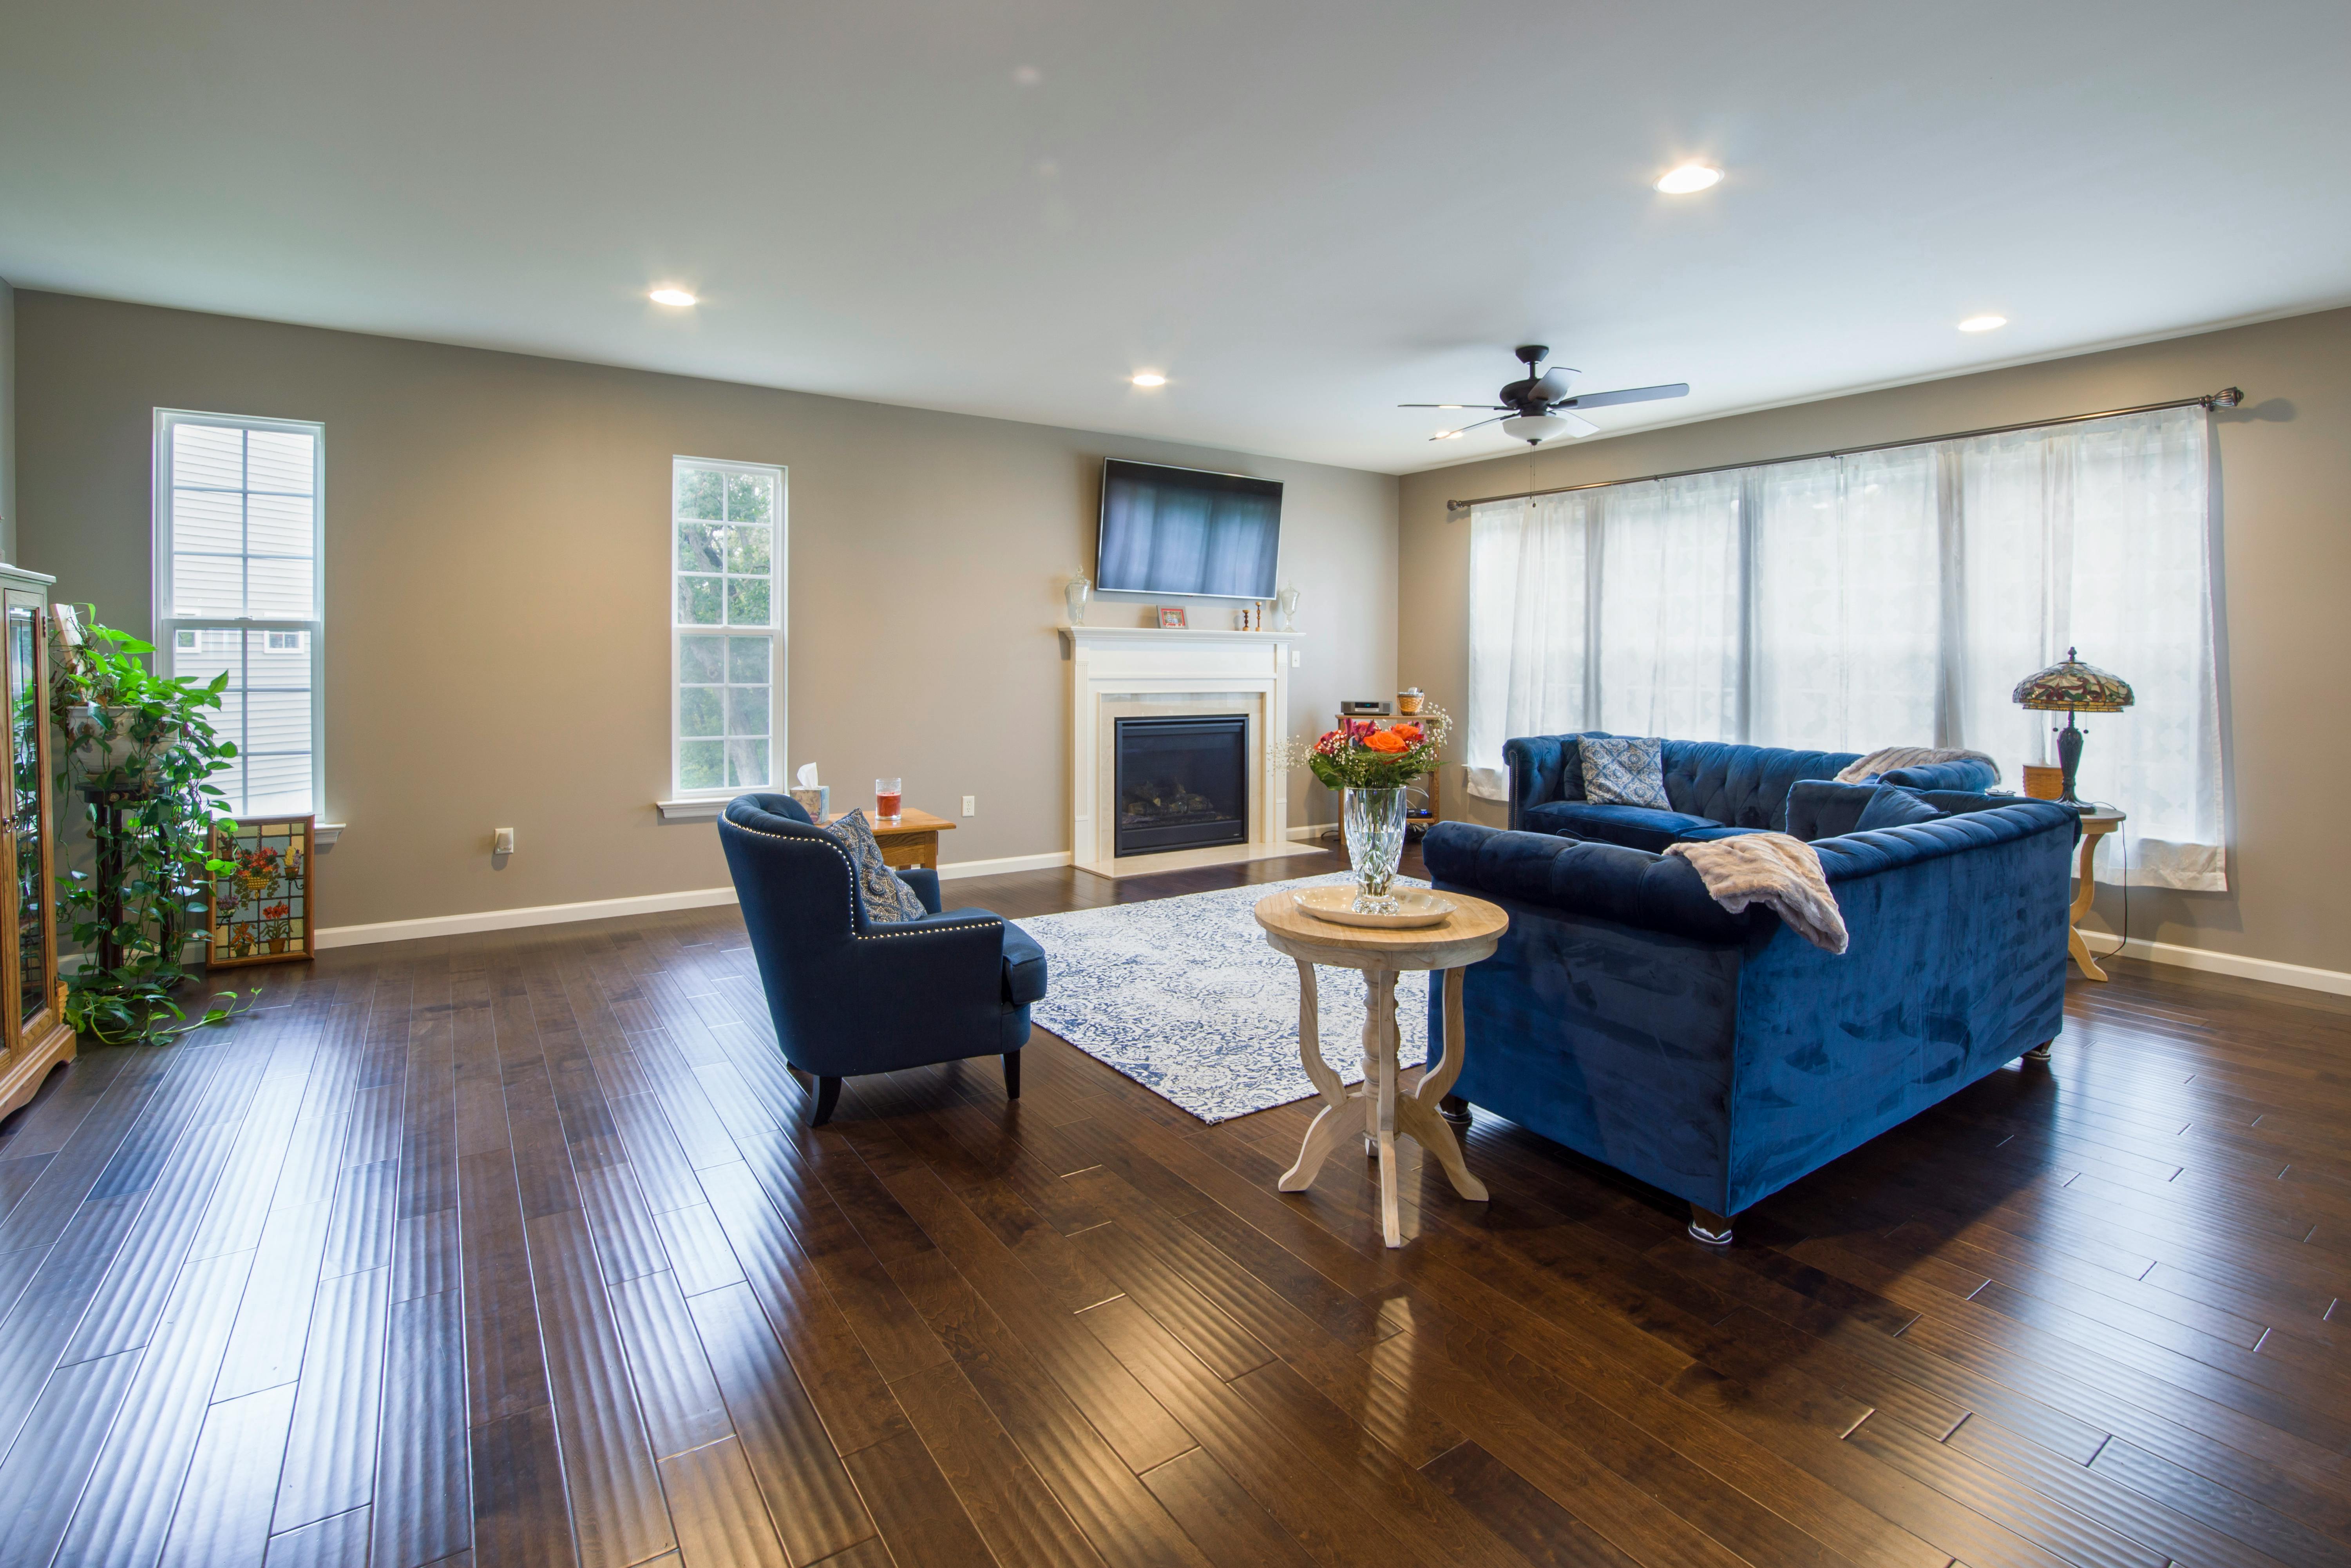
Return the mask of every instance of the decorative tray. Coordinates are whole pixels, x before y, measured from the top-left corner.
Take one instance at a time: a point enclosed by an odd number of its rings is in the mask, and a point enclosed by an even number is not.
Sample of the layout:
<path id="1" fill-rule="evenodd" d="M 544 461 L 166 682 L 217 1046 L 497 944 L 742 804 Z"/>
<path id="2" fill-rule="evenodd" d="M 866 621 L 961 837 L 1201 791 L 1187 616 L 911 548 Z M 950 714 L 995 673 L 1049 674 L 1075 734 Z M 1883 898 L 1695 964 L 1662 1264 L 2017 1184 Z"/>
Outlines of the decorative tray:
<path id="1" fill-rule="evenodd" d="M 1291 894 L 1295 904 L 1303 913 L 1335 924 L 1367 928 L 1406 929 L 1442 925 L 1458 908 L 1453 901 L 1418 888 L 1393 887 L 1391 894 L 1399 906 L 1395 914 L 1361 913 L 1353 908 L 1357 890 L 1351 884 L 1341 884 L 1298 890 Z"/>

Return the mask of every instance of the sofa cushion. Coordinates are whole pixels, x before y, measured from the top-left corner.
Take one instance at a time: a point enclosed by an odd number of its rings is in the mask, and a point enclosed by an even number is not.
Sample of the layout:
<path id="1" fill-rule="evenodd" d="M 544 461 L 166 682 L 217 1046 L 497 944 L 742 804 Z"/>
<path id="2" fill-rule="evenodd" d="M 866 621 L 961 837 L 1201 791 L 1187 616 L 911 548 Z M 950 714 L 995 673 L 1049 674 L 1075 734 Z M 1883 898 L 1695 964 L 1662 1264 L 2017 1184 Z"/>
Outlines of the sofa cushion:
<path id="1" fill-rule="evenodd" d="M 1677 835 L 1679 841 L 1691 842 L 1708 841 L 1771 831 L 1762 828 L 1713 824 L 1708 826 L 1684 831 Z"/>
<path id="2" fill-rule="evenodd" d="M 1827 779 L 1856 758 L 1855 755 L 1774 748 L 1724 742 L 1667 741 L 1663 749 L 1665 783 L 1671 808 L 1726 824 L 1787 831 L 1785 812 L 1789 789 L 1799 779 Z"/>
<path id="3" fill-rule="evenodd" d="M 1594 805 L 1612 804 L 1658 810 L 1672 808 L 1665 789 L 1661 754 L 1663 742 L 1653 737 L 1587 737 L 1579 747 L 1584 799 Z"/>
<path id="4" fill-rule="evenodd" d="M 1008 920 L 1003 925 L 1003 999 L 1008 1007 L 1024 1007 L 1042 999 L 1047 990 L 1047 958 L 1041 946 L 1021 928 Z"/>
<path id="5" fill-rule="evenodd" d="M 1810 843 L 1854 831 L 1861 815 L 1874 799 L 1878 786 L 1872 784 L 1842 784 L 1825 779 L 1799 779 L 1790 786 L 1784 809 L 1785 832 Z"/>
<path id="6" fill-rule="evenodd" d="M 1697 831 L 1721 826 L 1711 820 L 1689 814 L 1628 805 L 1560 801 L 1535 808 L 1525 813 L 1528 831 L 1623 845 L 1656 852 Z"/>
<path id="7" fill-rule="evenodd" d="M 1996 766 L 1977 758 L 1962 758 L 1948 762 L 1917 765 L 1889 770 L 1879 777 L 1878 782 L 1918 790 L 1983 791 L 2000 781 Z"/>
<path id="8" fill-rule="evenodd" d="M 1861 831 L 1907 825 L 1936 820 L 1944 814 L 1912 791 L 1892 784 L 1879 784 L 1856 821 L 1853 831 Z"/>

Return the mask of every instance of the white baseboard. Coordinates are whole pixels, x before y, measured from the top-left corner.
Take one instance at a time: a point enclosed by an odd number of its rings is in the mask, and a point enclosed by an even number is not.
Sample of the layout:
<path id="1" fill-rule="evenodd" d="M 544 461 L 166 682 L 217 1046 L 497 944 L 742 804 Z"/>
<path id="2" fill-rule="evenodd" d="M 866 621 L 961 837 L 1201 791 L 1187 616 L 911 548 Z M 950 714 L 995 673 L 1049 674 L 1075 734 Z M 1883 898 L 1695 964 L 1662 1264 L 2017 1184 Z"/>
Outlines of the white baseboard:
<path id="1" fill-rule="evenodd" d="M 2122 956 L 2158 964 L 2351 997 L 2351 973 L 2241 956 L 2135 937 L 2112 948 L 2105 946 L 2113 936 L 2092 931 L 2085 935 L 2095 957 Z"/>
<path id="2" fill-rule="evenodd" d="M 1047 853 L 941 863 L 936 869 L 941 882 L 1026 871 L 1046 869 L 1070 865 L 1073 857 L 1069 851 Z"/>
<path id="3" fill-rule="evenodd" d="M 567 904 L 520 907 L 319 929 L 316 936 L 319 949 L 460 935 L 736 904 L 737 896 L 732 885 Z"/>
<path id="4" fill-rule="evenodd" d="M 1287 838 L 1292 841 L 1317 841 L 1336 832 L 1336 824 L 1311 823 L 1300 826 L 1292 826 L 1287 830 Z"/>

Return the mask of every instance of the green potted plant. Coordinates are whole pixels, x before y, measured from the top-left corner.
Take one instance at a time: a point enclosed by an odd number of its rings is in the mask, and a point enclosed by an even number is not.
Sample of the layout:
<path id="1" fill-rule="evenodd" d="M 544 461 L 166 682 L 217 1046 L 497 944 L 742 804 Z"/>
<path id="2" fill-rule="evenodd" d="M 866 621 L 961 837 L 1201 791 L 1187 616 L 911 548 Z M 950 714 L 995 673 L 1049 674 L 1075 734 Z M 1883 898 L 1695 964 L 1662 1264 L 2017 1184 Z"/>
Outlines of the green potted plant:
<path id="1" fill-rule="evenodd" d="M 66 977 L 68 1022 L 105 1043 L 156 1043 L 201 1024 L 225 1021 L 236 992 L 218 992 L 192 1020 L 179 995 L 193 973 L 182 960 L 187 940 L 208 926 L 212 883 L 238 868 L 211 855 L 214 827 L 235 831 L 212 777 L 228 766 L 237 748 L 212 727 L 228 679 L 225 673 L 207 683 L 155 675 L 146 664 L 153 645 L 119 631 L 90 623 L 85 632 L 69 614 L 51 622 L 50 719 L 60 737 L 57 757 L 59 925 L 65 936 L 84 952 L 82 964 Z M 92 850 L 87 870 L 72 862 L 84 841 Z"/>

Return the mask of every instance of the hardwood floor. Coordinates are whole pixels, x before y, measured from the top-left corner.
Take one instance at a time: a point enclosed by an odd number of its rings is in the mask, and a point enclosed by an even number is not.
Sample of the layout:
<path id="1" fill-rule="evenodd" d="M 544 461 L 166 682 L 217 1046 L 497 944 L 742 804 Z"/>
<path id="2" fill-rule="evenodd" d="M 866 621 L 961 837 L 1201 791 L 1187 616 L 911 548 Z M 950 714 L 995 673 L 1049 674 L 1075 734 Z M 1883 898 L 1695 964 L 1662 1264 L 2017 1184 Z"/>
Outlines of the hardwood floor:
<path id="1" fill-rule="evenodd" d="M 2351 1563 L 2351 1155 L 2345 1016 L 2325 998 L 2118 967 L 2109 987 L 2075 986 L 2052 1068 L 2003 1071 L 1748 1213 L 1728 1252 L 1691 1244 L 1677 1207 L 1482 1113 L 1468 1154 L 1495 1197 L 1473 1207 L 1408 1157 L 1405 1249 L 1383 1249 L 1368 1173 L 1335 1159 L 1309 1195 L 1274 1192 L 1306 1119 L 1290 1106 L 1209 1129 L 1047 1035 L 1029 1047 L 1024 1099 L 1008 1107 L 992 1060 L 851 1082 L 835 1123 L 814 1134 L 772 1045 L 739 920 L 718 910 L 328 953 L 313 968 L 271 971 L 262 1011 L 163 1051 L 90 1051 L 0 1130 L 0 1564 L 605 1564 L 1471 1563 L 2147 1568 Z M 1300 861 L 1116 883 L 1062 870 L 950 884 L 951 900 L 1019 915 L 1305 873 Z"/>

